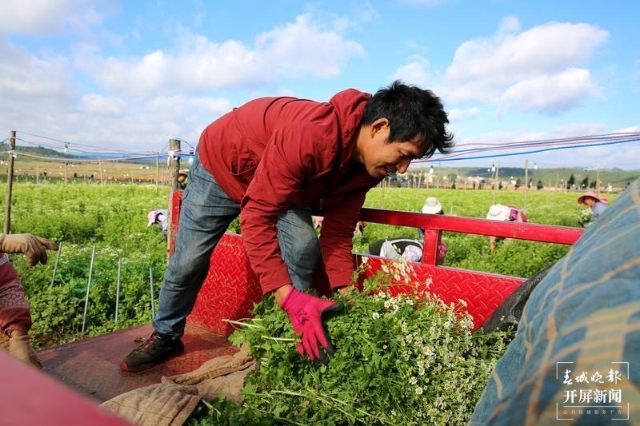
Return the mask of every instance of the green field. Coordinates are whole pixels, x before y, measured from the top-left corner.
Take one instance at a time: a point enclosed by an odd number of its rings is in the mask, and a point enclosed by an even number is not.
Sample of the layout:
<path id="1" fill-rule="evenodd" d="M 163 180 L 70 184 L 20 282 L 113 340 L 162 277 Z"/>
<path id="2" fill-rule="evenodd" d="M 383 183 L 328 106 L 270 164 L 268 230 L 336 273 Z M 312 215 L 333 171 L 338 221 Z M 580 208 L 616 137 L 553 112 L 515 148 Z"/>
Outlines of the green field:
<path id="1" fill-rule="evenodd" d="M 20 273 L 27 296 L 32 306 L 34 320 L 33 335 L 41 347 L 76 340 L 84 336 L 100 334 L 120 328 L 149 322 L 152 318 L 151 299 L 156 301 L 166 264 L 167 246 L 157 227 L 147 228 L 146 215 L 150 210 L 167 206 L 169 190 L 164 186 L 121 184 L 116 185 L 45 183 L 16 183 L 13 188 L 11 207 L 11 233 L 28 232 L 48 238 L 63 245 L 59 254 L 51 253 L 48 265 L 28 268 L 23 255 L 11 255 L 12 261 Z M 449 248 L 444 265 L 525 277 L 529 277 L 564 255 L 570 249 L 565 246 L 512 240 L 503 242 L 494 255 L 489 254 L 487 238 L 473 235 L 445 233 L 443 237 Z M 375 188 L 369 194 L 365 207 L 419 211 L 426 196 L 438 196 L 448 215 L 483 218 L 495 198 L 496 202 L 524 207 L 525 191 L 460 190 L 393 188 Z M 578 226 L 579 213 L 585 208 L 575 203 L 579 193 L 533 191 L 526 193 L 527 212 L 531 222 L 567 226 Z M 377 239 L 394 236 L 418 237 L 415 228 L 370 224 L 362 237 L 354 238 L 354 249 L 359 252 L 366 252 L 368 245 Z M 89 303 L 85 306 L 87 286 L 90 288 Z M 116 294 L 118 294 L 118 321 L 116 321 Z M 612 203 L 618 195 L 609 194 Z M 6 209 L 2 200 L 2 213 Z M 237 222 L 231 225 L 237 229 Z"/>

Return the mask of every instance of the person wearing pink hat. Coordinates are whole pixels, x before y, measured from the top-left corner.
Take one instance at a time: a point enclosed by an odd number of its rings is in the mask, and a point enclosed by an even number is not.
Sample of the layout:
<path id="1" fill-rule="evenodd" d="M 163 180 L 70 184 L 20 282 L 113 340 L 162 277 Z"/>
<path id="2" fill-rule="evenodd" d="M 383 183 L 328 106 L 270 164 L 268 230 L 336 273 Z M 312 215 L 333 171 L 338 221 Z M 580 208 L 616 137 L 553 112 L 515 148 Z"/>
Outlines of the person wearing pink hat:
<path id="1" fill-rule="evenodd" d="M 148 222 L 148 227 L 155 225 L 159 225 L 161 228 L 163 237 L 167 238 L 168 229 L 169 221 L 168 223 L 169 215 L 167 209 L 160 209 L 156 210 L 153 210 L 149 212 L 147 216 Z"/>
<path id="2" fill-rule="evenodd" d="M 604 212 L 608 207 L 608 199 L 599 197 L 594 191 L 588 191 L 581 196 L 577 200 L 578 204 L 582 204 L 588 206 L 592 213 L 592 218 L 591 222 L 597 220 Z"/>

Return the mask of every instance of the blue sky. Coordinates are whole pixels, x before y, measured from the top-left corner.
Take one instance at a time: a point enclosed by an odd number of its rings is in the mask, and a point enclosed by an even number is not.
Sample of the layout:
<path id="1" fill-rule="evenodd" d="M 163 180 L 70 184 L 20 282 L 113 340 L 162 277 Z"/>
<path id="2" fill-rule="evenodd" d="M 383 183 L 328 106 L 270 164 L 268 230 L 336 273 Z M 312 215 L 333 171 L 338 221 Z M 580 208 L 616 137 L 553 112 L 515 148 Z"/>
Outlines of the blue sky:
<path id="1" fill-rule="evenodd" d="M 397 79 L 429 89 L 441 97 L 452 122 L 450 128 L 460 149 L 476 143 L 493 144 L 626 132 L 640 137 L 640 3 L 632 1 L 478 0 L 302 1 L 284 0 L 248 1 L 2 0 L 0 8 L 0 140 L 16 129 L 20 143 L 53 146 L 67 141 L 70 147 L 94 147 L 99 150 L 166 151 L 169 138 L 180 138 L 195 147 L 202 128 L 232 108 L 258 96 L 290 95 L 324 101 L 340 90 L 351 87 L 373 92 Z M 640 141 L 629 143 L 456 161 L 456 165 L 524 166 L 525 159 L 542 167 L 567 167 L 640 169 Z"/>

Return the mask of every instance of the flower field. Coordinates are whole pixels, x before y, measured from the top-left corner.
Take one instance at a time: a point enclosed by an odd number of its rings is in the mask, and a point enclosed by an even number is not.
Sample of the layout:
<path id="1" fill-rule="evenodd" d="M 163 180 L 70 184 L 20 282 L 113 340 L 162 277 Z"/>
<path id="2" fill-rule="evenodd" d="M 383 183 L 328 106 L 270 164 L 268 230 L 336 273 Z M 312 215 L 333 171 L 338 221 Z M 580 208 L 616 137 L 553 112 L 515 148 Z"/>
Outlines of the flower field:
<path id="1" fill-rule="evenodd" d="M 11 233 L 29 232 L 61 243 L 61 253 L 50 252 L 48 265 L 29 268 L 22 255 L 12 255 L 11 259 L 19 272 L 33 311 L 34 325 L 32 333 L 34 344 L 40 348 L 71 341 L 150 321 L 166 264 L 167 247 L 158 227 L 147 227 L 146 216 L 149 211 L 168 206 L 168 188 L 154 185 L 77 183 L 19 183 L 14 185 L 11 209 Z M 564 246 L 516 241 L 504 241 L 493 256 L 489 253 L 487 239 L 479 236 L 446 233 L 443 237 L 449 248 L 443 264 L 528 278 L 564 255 L 569 248 Z M 446 214 L 482 218 L 493 201 L 492 191 L 411 189 L 407 188 L 375 188 L 369 194 L 365 207 L 419 211 L 426 196 L 437 196 L 443 205 Z M 527 195 L 527 212 L 531 222 L 578 227 L 583 206 L 576 204 L 577 193 L 530 191 Z M 417 236 L 416 229 L 369 223 L 361 237 L 354 238 L 355 251 L 366 252 L 368 245 L 375 240 L 392 236 Z M 496 202 L 523 207 L 525 193 L 521 191 L 499 191 L 496 195 Z M 615 202 L 615 195 L 609 194 L 610 202 Z M 237 221 L 231 227 L 237 230 Z"/>

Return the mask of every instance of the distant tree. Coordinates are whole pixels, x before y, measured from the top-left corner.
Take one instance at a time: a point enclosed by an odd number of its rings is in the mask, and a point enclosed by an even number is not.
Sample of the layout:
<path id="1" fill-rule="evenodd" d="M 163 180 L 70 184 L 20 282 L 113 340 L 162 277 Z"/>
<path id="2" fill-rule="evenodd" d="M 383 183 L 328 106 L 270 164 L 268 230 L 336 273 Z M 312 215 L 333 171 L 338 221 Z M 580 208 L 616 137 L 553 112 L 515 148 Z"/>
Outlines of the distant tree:
<path id="1" fill-rule="evenodd" d="M 575 177 L 572 173 L 569 179 L 566 184 L 567 184 L 567 189 L 571 189 L 571 188 L 575 183 Z"/>
<path id="2" fill-rule="evenodd" d="M 582 189 L 584 189 L 588 188 L 589 184 L 589 178 L 590 177 L 586 176 L 585 177 L 582 181 L 580 186 L 581 186 Z"/>
<path id="3" fill-rule="evenodd" d="M 539 190 L 543 189 L 544 186 L 541 180 L 538 180 L 537 185 L 537 190 Z"/>
<path id="4" fill-rule="evenodd" d="M 521 185 L 521 181 L 519 177 L 516 181 L 515 186 L 516 191 Z"/>

